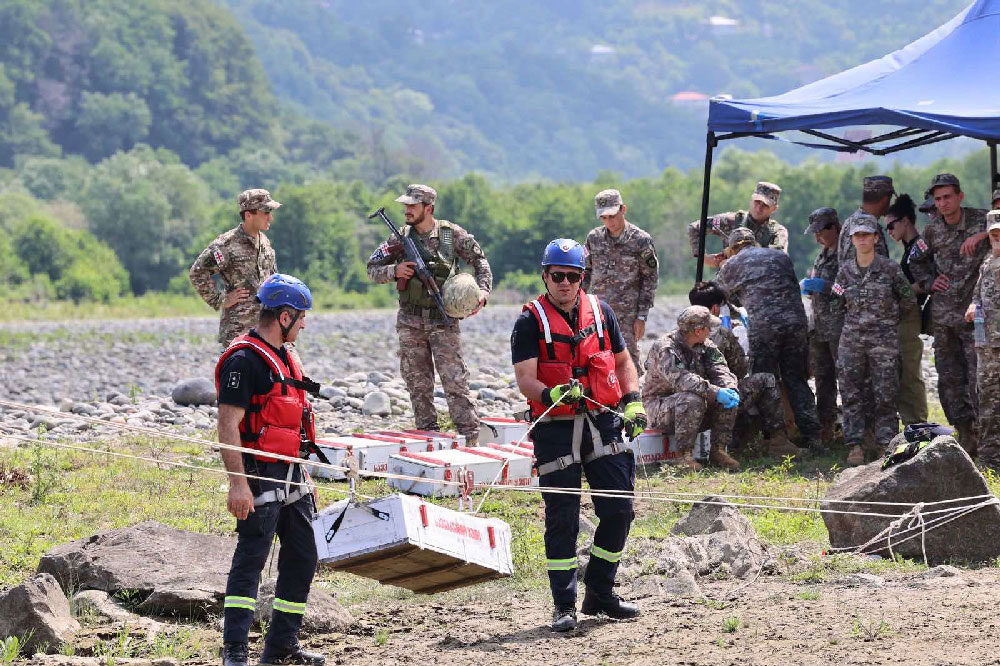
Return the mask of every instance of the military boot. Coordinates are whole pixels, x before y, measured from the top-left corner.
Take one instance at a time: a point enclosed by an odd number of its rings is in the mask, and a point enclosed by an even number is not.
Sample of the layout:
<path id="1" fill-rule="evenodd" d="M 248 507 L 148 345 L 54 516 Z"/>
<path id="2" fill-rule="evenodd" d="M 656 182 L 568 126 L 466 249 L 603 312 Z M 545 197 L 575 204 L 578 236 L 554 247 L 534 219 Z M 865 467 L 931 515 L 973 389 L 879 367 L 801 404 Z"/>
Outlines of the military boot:
<path id="1" fill-rule="evenodd" d="M 686 451 L 682 453 L 680 457 L 674 459 L 670 462 L 675 466 L 690 472 L 699 472 L 703 466 L 694 459 L 692 451 Z"/>
<path id="2" fill-rule="evenodd" d="M 975 458 L 978 450 L 978 438 L 974 421 L 963 421 L 955 424 L 959 443 L 969 456 Z"/>
<path id="3" fill-rule="evenodd" d="M 259 666 L 284 666 L 289 665 L 312 666 L 322 666 L 326 662 L 326 657 L 321 654 L 307 651 L 303 649 L 297 643 L 289 648 L 273 651 L 265 645 Z"/>
<path id="4" fill-rule="evenodd" d="M 783 458 L 786 456 L 796 456 L 800 454 L 800 449 L 791 442 L 784 431 L 780 431 L 773 434 L 763 442 L 767 446 L 767 456 Z"/>
<path id="5" fill-rule="evenodd" d="M 581 612 L 586 615 L 597 615 L 602 613 L 614 619 L 629 619 L 639 615 L 639 607 L 634 603 L 625 601 L 612 592 L 600 593 L 593 591 L 588 588 L 581 606 Z"/>
<path id="6" fill-rule="evenodd" d="M 722 467 L 731 472 L 736 472 L 740 471 L 740 466 L 739 462 L 730 456 L 724 449 L 717 447 L 711 447 L 709 454 L 709 461 L 714 464 Z"/>
<path id="7" fill-rule="evenodd" d="M 821 424 L 820 439 L 825 447 L 830 447 L 836 438 L 835 430 L 836 422 L 825 422 Z"/>
<path id="8" fill-rule="evenodd" d="M 248 645 L 244 642 L 225 642 L 222 648 L 221 653 L 223 666 L 247 666 L 248 660 Z"/>
<path id="9" fill-rule="evenodd" d="M 864 451 L 861 445 L 857 444 L 851 446 L 846 462 L 847 466 L 858 466 L 864 464 L 865 460 L 865 456 Z"/>
<path id="10" fill-rule="evenodd" d="M 557 632 L 565 632 L 570 631 L 576 628 L 577 622 L 575 606 L 571 605 L 557 605 L 553 612 L 553 619 L 550 626 L 552 631 Z"/>

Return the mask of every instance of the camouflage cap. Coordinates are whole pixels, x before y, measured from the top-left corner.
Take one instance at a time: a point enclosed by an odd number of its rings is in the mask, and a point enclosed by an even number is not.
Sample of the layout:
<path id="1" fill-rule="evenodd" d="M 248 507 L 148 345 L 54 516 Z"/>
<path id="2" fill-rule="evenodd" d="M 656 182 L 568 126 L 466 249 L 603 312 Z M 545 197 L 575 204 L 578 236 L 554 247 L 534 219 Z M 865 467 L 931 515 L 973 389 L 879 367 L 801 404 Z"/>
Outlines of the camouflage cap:
<path id="1" fill-rule="evenodd" d="M 890 194 L 895 194 L 895 191 L 892 178 L 884 175 L 877 175 L 873 176 L 868 176 L 863 178 L 863 192 L 867 193 Z"/>
<path id="2" fill-rule="evenodd" d="M 729 235 L 727 241 L 729 247 L 737 247 L 737 246 L 750 243 L 756 245 L 757 243 L 756 239 L 753 233 L 749 228 L 741 227 L 732 231 Z"/>
<path id="3" fill-rule="evenodd" d="M 272 199 L 269 191 L 262 189 L 248 189 L 239 194 L 237 198 L 240 212 L 255 210 L 264 210 L 273 211 L 280 207 L 280 203 Z"/>
<path id="4" fill-rule="evenodd" d="M 936 205 L 929 189 L 924 192 L 925 201 L 918 206 L 918 211 L 924 213 L 933 213 L 936 209 Z"/>
<path id="5" fill-rule="evenodd" d="M 878 223 L 875 217 L 869 214 L 861 213 L 854 218 L 854 225 L 851 229 L 851 235 L 861 232 L 865 232 L 874 234 L 878 234 Z"/>
<path id="6" fill-rule="evenodd" d="M 677 327 L 682 332 L 690 332 L 697 328 L 717 326 L 721 323 L 718 317 L 715 317 L 710 310 L 703 306 L 696 305 L 690 306 L 681 311 L 677 318 Z"/>
<path id="7" fill-rule="evenodd" d="M 934 189 L 940 186 L 953 186 L 961 192 L 960 180 L 954 174 L 946 173 L 942 173 L 934 176 L 929 187 L 929 191 L 933 194 Z"/>
<path id="8" fill-rule="evenodd" d="M 986 216 L 986 229 L 988 233 L 993 231 L 995 229 L 1000 229 L 1000 210 L 995 209 L 988 212 Z"/>
<path id="9" fill-rule="evenodd" d="M 436 190 L 426 185 L 418 184 L 412 184 L 407 187 L 406 193 L 394 199 L 396 202 L 406 204 L 415 204 L 420 203 L 428 205 L 434 205 L 437 195 Z"/>
<path id="10" fill-rule="evenodd" d="M 1000 201 L 1000 189 L 997 189 L 993 191 L 991 200 L 991 204 L 995 204 L 999 199 Z M 998 208 L 995 205 L 994 208 Z"/>
<path id="11" fill-rule="evenodd" d="M 597 218 L 608 215 L 613 215 L 617 214 L 623 204 L 623 200 L 620 192 L 614 188 L 600 191 L 595 197 L 595 207 Z"/>
<path id="12" fill-rule="evenodd" d="M 779 186 L 775 184 L 761 181 L 757 183 L 754 192 L 752 196 L 752 200 L 758 200 L 772 207 L 777 206 L 781 190 Z"/>
<path id="13" fill-rule="evenodd" d="M 839 223 L 838 213 L 834 208 L 828 207 L 822 207 L 809 214 L 809 225 L 805 232 L 807 234 L 815 234 L 829 227 Z"/>

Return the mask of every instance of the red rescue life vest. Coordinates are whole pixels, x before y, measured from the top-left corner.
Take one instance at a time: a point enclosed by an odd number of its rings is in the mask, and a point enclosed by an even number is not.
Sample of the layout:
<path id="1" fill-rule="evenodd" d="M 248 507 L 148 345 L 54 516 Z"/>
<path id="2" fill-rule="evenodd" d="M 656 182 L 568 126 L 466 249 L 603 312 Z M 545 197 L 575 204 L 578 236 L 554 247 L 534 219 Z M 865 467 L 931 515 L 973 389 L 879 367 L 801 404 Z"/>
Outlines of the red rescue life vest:
<path id="1" fill-rule="evenodd" d="M 566 383 L 575 378 L 583 384 L 587 395 L 597 402 L 610 407 L 616 407 L 623 396 L 615 370 L 616 364 L 609 333 L 597 297 L 585 293 L 581 288 L 579 295 L 578 329 L 574 331 L 560 312 L 545 295 L 525 305 L 523 309 L 531 311 L 539 325 L 539 350 L 537 378 L 548 387 Z M 571 415 L 576 412 L 576 405 L 558 406 L 548 412 L 548 416 Z M 544 403 L 528 400 L 532 418 L 538 418 L 546 409 Z M 591 408 L 597 407 L 591 403 L 584 403 Z"/>
<path id="2" fill-rule="evenodd" d="M 314 442 L 315 434 L 312 408 L 301 385 L 303 376 L 301 368 L 294 358 L 290 356 L 288 365 L 261 339 L 247 335 L 236 337 L 220 357 L 215 370 L 217 392 L 220 388 L 220 374 L 223 363 L 234 353 L 242 349 L 252 350 L 264 359 L 273 374 L 274 384 L 267 394 L 254 394 L 239 429 L 241 441 L 246 448 L 261 452 L 296 457 L 300 455 L 303 430 L 307 439 Z M 264 462 L 276 462 L 274 458 L 255 453 L 257 459 Z"/>

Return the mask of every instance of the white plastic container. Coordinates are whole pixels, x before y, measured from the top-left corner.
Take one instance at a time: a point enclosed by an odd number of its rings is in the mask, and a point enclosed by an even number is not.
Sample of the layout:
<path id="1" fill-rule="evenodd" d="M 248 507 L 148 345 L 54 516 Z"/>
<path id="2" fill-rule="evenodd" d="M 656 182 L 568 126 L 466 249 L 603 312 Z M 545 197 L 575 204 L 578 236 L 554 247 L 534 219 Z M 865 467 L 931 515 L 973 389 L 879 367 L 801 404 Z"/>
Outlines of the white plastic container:
<path id="1" fill-rule="evenodd" d="M 429 437 L 441 443 L 437 448 L 453 448 L 466 445 L 466 439 L 464 435 L 452 432 L 445 432 L 431 431 L 412 429 L 408 429 L 401 432 L 407 435 Z"/>
<path id="2" fill-rule="evenodd" d="M 503 520 L 482 518 L 458 512 L 404 494 L 397 494 L 348 507 L 345 513 L 346 500 L 325 508 L 314 521 L 313 528 L 320 562 L 333 568 L 421 593 L 434 593 L 513 575 L 511 529 Z M 330 529 L 342 512 L 345 517 L 334 534 Z"/>
<path id="3" fill-rule="evenodd" d="M 487 418 L 482 418 L 481 422 L 497 430 L 497 435 L 494 435 L 490 427 L 482 427 L 480 431 L 480 444 L 498 443 L 499 444 L 512 444 L 519 441 L 527 433 L 530 423 L 509 418 L 501 418 L 489 417 Z"/>
<path id="4" fill-rule="evenodd" d="M 525 457 L 530 461 L 530 477 L 528 482 L 524 483 L 520 481 L 520 477 L 513 477 L 518 485 L 538 486 L 538 481 L 537 470 L 534 465 L 536 461 L 532 445 L 515 446 L 512 444 L 487 444 L 488 448 L 507 453 L 514 454 Z"/>
<path id="5" fill-rule="evenodd" d="M 316 443 L 326 456 L 332 465 L 348 468 L 346 458 L 353 453 L 358 460 L 361 448 L 368 447 L 370 440 L 350 436 L 317 439 Z M 309 466 L 308 471 L 312 477 L 334 480 L 346 480 L 346 471 L 333 470 L 323 467 Z M 308 460 L 319 462 L 318 458 L 313 452 Z"/>
<path id="6" fill-rule="evenodd" d="M 646 430 L 634 439 L 625 439 L 625 444 L 634 451 L 637 464 L 643 465 L 663 463 L 678 456 L 675 445 L 669 439 L 664 432 L 656 430 Z"/>
<path id="7" fill-rule="evenodd" d="M 391 456 L 389 468 L 392 473 L 412 477 L 428 478 L 428 481 L 421 481 L 386 479 L 389 485 L 404 492 L 425 496 L 441 497 L 448 496 L 459 496 L 461 492 L 458 486 L 435 483 L 431 480 L 446 481 L 460 481 L 460 472 L 467 471 L 472 472 L 474 483 L 489 483 L 498 476 L 502 477 L 501 468 L 505 460 L 500 455 L 486 455 L 479 453 L 479 449 L 463 448 L 418 453 L 404 452 Z"/>

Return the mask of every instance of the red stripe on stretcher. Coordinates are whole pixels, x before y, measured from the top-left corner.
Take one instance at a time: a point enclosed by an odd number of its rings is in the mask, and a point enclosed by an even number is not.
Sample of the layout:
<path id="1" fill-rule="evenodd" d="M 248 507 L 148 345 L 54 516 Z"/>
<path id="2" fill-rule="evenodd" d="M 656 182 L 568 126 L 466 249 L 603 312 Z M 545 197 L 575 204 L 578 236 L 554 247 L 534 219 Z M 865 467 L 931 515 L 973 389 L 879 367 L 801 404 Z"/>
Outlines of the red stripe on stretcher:
<path id="1" fill-rule="evenodd" d="M 485 423 L 507 423 L 522 424 L 527 425 L 526 421 L 522 421 L 513 418 L 493 417 L 481 419 Z"/>
<path id="2" fill-rule="evenodd" d="M 436 441 L 432 438 L 413 434 L 403 433 L 392 431 L 380 431 L 376 435 L 381 437 L 398 438 L 398 442 L 406 442 L 415 439 L 427 442 L 426 451 L 435 451 L 432 441 Z"/>
<path id="3" fill-rule="evenodd" d="M 378 441 L 403 444 L 411 440 L 405 438 L 393 437 L 383 435 L 364 433 L 358 433 L 353 436 L 361 438 Z"/>
<path id="4" fill-rule="evenodd" d="M 457 433 L 448 432 L 430 431 L 414 429 L 408 429 L 403 432 L 422 435 L 439 438 L 438 439 L 443 438 L 457 440 L 459 436 Z"/>
<path id="5" fill-rule="evenodd" d="M 493 526 L 487 526 L 487 530 L 489 542 L 491 549 L 495 549 L 496 547 L 495 531 Z"/>
<path id="6" fill-rule="evenodd" d="M 419 507 L 419 511 L 421 519 L 422 524 L 425 528 L 429 526 L 429 522 L 427 514 L 426 505 L 422 503 Z"/>
<path id="7" fill-rule="evenodd" d="M 326 440 L 318 439 L 315 443 L 321 447 L 324 448 L 340 449 L 353 450 L 353 444 L 348 444 L 335 442 L 331 442 Z"/>
<path id="8" fill-rule="evenodd" d="M 399 455 L 406 458 L 415 460 L 435 465 L 441 467 L 450 467 L 451 463 L 443 461 L 427 456 L 418 453 L 414 453 L 406 451 L 400 451 Z"/>
<path id="9" fill-rule="evenodd" d="M 478 455 L 500 461 L 506 461 L 506 458 L 497 454 L 487 452 L 480 448 L 462 447 L 458 447 L 457 450 L 468 453 Z"/>

